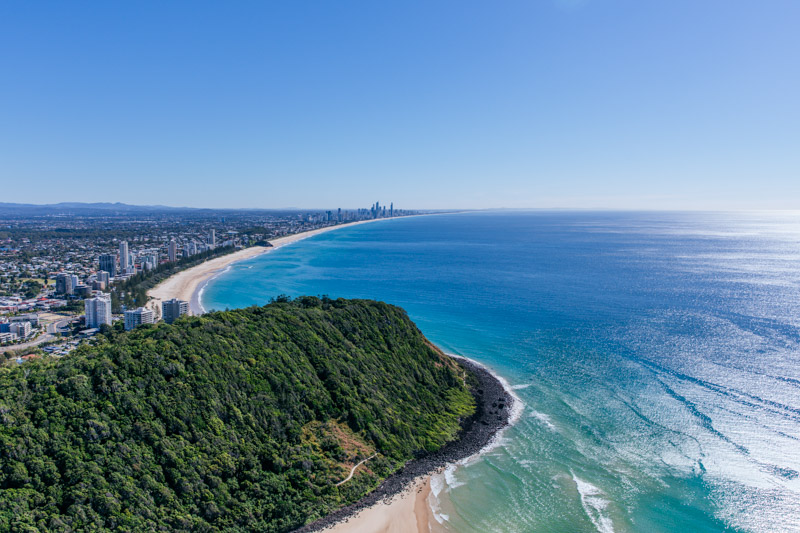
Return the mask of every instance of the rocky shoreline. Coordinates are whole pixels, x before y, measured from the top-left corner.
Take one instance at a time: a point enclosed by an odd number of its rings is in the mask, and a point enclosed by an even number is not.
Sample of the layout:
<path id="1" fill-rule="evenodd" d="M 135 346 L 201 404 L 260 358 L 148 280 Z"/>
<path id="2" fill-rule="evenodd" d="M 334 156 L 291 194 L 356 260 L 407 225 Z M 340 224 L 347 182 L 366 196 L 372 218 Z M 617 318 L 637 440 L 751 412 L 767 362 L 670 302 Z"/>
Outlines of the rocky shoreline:
<path id="1" fill-rule="evenodd" d="M 312 533 L 345 521 L 361 511 L 383 500 L 388 500 L 405 489 L 417 478 L 435 473 L 447 465 L 475 455 L 489 443 L 494 435 L 508 424 L 511 414 L 512 396 L 503 386 L 501 382 L 486 369 L 466 359 L 458 358 L 458 363 L 473 374 L 478 383 L 473 392 L 476 400 L 476 413 L 465 421 L 460 437 L 436 452 L 408 462 L 405 466 L 384 480 L 376 489 L 360 500 L 299 529 L 294 533 Z"/>

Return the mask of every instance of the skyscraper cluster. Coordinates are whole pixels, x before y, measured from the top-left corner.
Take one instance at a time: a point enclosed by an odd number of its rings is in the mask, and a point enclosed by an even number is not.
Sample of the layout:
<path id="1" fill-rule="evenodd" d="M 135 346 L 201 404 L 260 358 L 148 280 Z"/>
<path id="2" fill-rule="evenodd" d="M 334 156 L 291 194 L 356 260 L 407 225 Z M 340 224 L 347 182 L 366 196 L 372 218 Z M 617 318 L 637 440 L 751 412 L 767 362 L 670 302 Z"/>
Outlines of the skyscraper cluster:
<path id="1" fill-rule="evenodd" d="M 390 203 L 390 207 L 387 214 L 387 208 L 384 204 L 382 207 L 378 201 L 370 208 L 369 212 L 372 218 L 380 218 L 393 217 L 394 213 L 393 202 Z"/>

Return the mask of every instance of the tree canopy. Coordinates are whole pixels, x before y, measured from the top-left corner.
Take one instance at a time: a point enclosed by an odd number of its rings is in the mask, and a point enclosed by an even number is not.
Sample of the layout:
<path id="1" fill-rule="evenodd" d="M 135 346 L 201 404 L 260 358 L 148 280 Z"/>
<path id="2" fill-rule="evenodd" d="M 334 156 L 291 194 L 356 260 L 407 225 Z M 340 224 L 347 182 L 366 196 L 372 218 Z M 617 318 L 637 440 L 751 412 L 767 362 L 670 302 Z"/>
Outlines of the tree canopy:
<path id="1" fill-rule="evenodd" d="M 144 326 L 123 334 L 108 329 L 96 346 L 83 347 L 64 359 L 34 361 L 0 371 L 0 531 L 107 531 L 288 531 L 361 497 L 410 458 L 437 449 L 458 435 L 460 420 L 476 409 L 460 366 L 433 348 L 401 309 L 378 301 L 305 298 L 181 319 L 170 325 Z M 363 466 L 352 480 L 337 487 L 354 463 L 374 453 L 379 454 Z"/>

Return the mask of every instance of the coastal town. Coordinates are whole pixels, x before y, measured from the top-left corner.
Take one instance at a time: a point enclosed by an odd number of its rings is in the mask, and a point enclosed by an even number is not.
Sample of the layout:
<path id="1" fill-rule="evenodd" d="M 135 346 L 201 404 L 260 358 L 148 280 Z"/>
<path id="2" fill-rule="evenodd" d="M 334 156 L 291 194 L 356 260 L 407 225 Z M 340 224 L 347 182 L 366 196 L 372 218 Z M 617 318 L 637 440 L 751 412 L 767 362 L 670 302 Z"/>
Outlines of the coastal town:
<path id="1" fill-rule="evenodd" d="M 0 352 L 3 362 L 21 363 L 42 356 L 64 356 L 105 328 L 131 329 L 162 320 L 169 324 L 182 315 L 196 311 L 187 299 L 152 297 L 154 287 L 194 267 L 246 256 L 285 241 L 344 224 L 411 215 L 417 212 L 397 209 L 376 202 L 369 209 L 310 211 L 221 210 L 129 206 L 122 204 L 59 204 L 48 206 L 0 204 Z"/>

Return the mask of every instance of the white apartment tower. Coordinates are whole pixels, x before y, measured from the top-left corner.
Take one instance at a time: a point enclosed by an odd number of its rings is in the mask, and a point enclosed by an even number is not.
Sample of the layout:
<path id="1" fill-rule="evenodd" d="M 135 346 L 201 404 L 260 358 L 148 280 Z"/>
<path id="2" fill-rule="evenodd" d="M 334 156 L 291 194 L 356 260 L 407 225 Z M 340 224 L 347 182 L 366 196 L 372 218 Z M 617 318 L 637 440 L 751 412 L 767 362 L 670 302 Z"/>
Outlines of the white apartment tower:
<path id="1" fill-rule="evenodd" d="M 120 269 L 123 274 L 127 274 L 130 264 L 130 258 L 128 245 L 128 241 L 122 241 L 119 246 L 119 257 Z"/>
<path id="2" fill-rule="evenodd" d="M 124 326 L 126 331 L 131 330 L 142 324 L 154 324 L 154 313 L 151 309 L 147 309 L 143 307 L 137 308 L 139 309 L 125 311 L 124 316 Z"/>
<path id="3" fill-rule="evenodd" d="M 89 328 L 96 328 L 103 324 L 111 325 L 111 295 L 107 293 L 99 293 L 96 297 L 85 300 L 85 306 L 86 326 Z"/>

